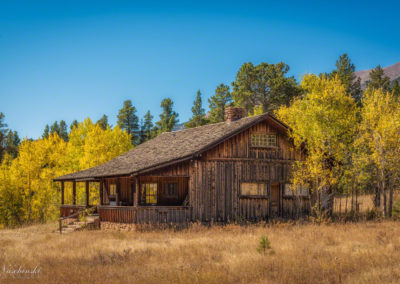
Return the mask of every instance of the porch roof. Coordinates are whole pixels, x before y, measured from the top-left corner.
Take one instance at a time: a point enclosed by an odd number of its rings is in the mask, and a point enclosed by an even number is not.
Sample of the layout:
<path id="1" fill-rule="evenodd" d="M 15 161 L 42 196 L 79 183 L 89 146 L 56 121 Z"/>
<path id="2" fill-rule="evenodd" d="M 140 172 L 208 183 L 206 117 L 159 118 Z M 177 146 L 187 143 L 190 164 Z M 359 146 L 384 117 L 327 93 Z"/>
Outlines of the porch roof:
<path id="1" fill-rule="evenodd" d="M 200 154 L 227 139 L 264 120 L 269 120 L 279 128 L 286 130 L 287 126 L 268 113 L 256 116 L 243 118 L 232 122 L 224 122 L 213 124 L 172 132 L 165 132 L 152 139 L 113 159 L 101 165 L 55 178 L 54 181 L 72 180 L 118 176 L 123 176 L 135 174 L 145 171 L 192 159 L 196 157 Z"/>

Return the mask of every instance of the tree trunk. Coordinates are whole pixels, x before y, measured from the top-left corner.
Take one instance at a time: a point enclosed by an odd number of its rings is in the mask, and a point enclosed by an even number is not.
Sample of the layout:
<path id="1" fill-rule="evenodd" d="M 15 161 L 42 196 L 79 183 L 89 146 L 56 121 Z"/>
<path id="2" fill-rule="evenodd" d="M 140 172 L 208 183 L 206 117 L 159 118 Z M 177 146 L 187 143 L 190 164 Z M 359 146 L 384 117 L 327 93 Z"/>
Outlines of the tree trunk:
<path id="1" fill-rule="evenodd" d="M 358 196 L 358 190 L 356 187 L 355 191 L 356 197 L 356 206 L 355 204 L 356 208 L 356 212 L 358 213 L 359 211 Z"/>
<path id="2" fill-rule="evenodd" d="M 387 202 L 387 194 L 386 189 L 385 176 L 382 170 L 381 173 L 381 191 L 383 192 L 384 212 L 384 216 L 387 217 L 388 217 Z"/>
<path id="3" fill-rule="evenodd" d="M 333 196 L 334 198 L 332 186 L 327 186 L 323 189 L 322 194 L 322 210 L 326 211 L 326 212 L 328 216 L 332 216 L 333 210 Z"/>
<path id="4" fill-rule="evenodd" d="M 381 205 L 381 194 L 380 187 L 378 186 L 375 187 L 375 192 L 374 205 L 376 209 L 379 209 Z"/>
<path id="5" fill-rule="evenodd" d="M 388 214 L 389 217 L 392 217 L 392 213 L 393 201 L 393 186 L 390 186 L 389 193 L 389 199 Z"/>
<path id="6" fill-rule="evenodd" d="M 352 186 L 352 190 L 351 194 L 352 192 L 351 199 L 351 211 L 353 214 L 354 210 L 354 189 Z"/>

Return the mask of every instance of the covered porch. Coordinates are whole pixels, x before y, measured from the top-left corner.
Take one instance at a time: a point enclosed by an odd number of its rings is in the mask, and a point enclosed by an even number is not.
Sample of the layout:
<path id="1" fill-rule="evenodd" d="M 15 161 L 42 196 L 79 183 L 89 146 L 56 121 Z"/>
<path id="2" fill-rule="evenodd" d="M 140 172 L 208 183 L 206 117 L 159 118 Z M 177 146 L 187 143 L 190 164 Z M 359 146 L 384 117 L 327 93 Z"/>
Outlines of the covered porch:
<path id="1" fill-rule="evenodd" d="M 192 215 L 188 200 L 188 186 L 189 176 L 122 176 L 120 177 L 114 177 L 94 179 L 80 179 L 65 181 L 61 181 L 61 194 L 60 217 L 65 218 L 91 207 L 96 207 L 95 213 L 99 215 L 100 222 L 132 223 L 143 224 L 166 223 L 181 223 L 190 222 Z M 85 182 L 85 204 L 76 204 L 76 186 L 77 182 Z M 98 183 L 98 204 L 90 204 L 90 196 L 89 183 L 92 182 Z M 72 182 L 72 204 L 65 204 L 65 182 Z"/>
<path id="2" fill-rule="evenodd" d="M 93 206 L 93 203 L 91 206 L 90 202 L 90 198 L 89 183 L 92 182 L 99 182 L 92 179 L 93 180 L 78 180 L 64 181 L 60 181 L 61 183 L 61 195 L 60 202 L 61 200 L 60 209 L 60 216 L 61 218 L 66 217 L 68 217 Z M 77 182 L 84 182 L 85 184 L 85 200 L 84 204 L 77 204 Z M 71 182 L 72 184 L 72 204 L 65 204 L 65 182 Z"/>

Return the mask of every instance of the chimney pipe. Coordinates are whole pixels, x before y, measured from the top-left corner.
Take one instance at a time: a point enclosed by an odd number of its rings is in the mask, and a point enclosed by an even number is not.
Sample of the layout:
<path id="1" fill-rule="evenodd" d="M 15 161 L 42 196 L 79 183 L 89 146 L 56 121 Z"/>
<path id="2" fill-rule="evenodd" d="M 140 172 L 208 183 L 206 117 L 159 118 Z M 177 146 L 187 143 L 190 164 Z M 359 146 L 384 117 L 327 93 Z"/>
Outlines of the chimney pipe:
<path id="1" fill-rule="evenodd" d="M 230 122 L 243 118 L 245 115 L 245 109 L 240 107 L 226 107 L 225 110 L 225 118 L 226 122 Z"/>

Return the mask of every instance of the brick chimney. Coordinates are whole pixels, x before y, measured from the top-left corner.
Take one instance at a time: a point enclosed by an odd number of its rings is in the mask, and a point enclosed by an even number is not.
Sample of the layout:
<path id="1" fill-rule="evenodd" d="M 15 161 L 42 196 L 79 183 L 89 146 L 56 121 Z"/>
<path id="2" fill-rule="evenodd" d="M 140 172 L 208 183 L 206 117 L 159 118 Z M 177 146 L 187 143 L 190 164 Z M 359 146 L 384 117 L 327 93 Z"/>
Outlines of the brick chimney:
<path id="1" fill-rule="evenodd" d="M 225 110 L 225 118 L 226 122 L 230 122 L 243 118 L 245 115 L 245 109 L 240 107 L 226 107 Z"/>

